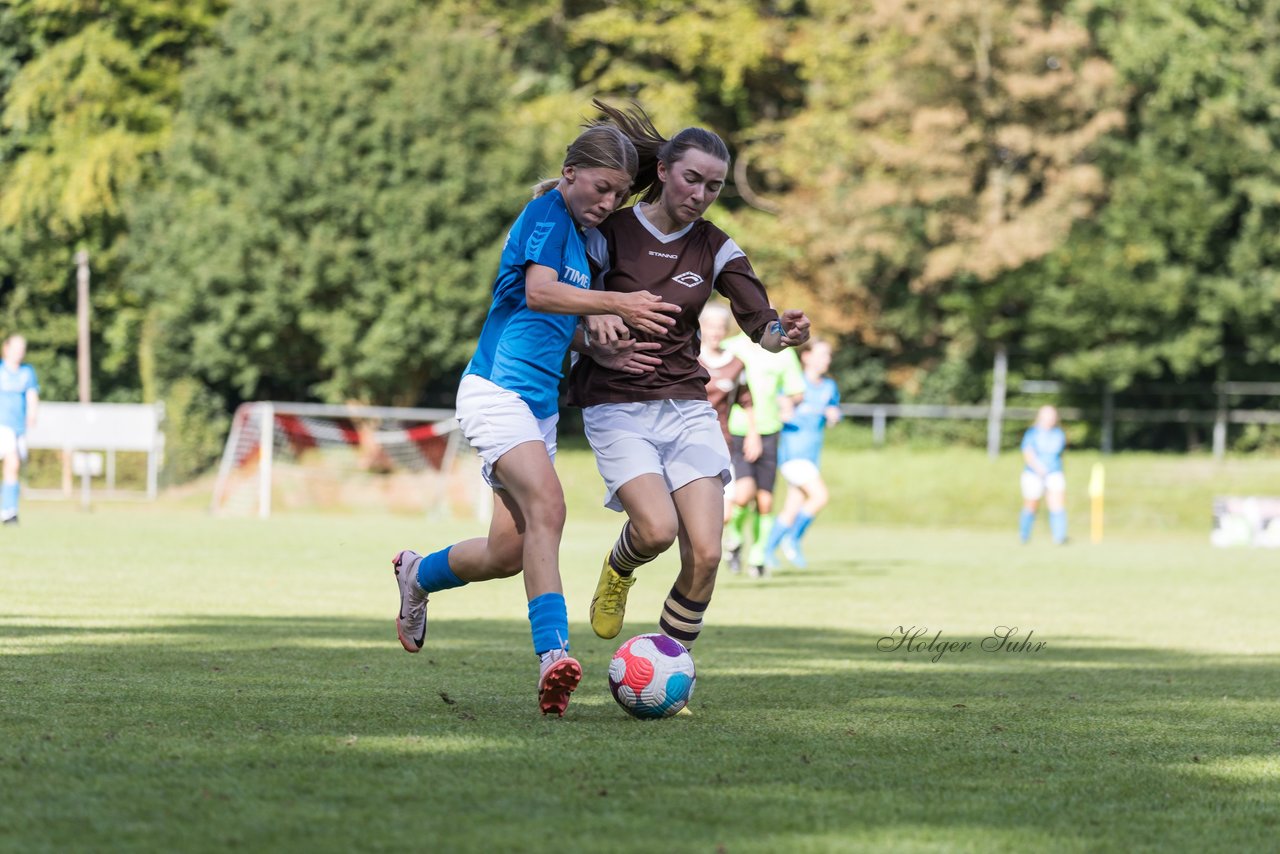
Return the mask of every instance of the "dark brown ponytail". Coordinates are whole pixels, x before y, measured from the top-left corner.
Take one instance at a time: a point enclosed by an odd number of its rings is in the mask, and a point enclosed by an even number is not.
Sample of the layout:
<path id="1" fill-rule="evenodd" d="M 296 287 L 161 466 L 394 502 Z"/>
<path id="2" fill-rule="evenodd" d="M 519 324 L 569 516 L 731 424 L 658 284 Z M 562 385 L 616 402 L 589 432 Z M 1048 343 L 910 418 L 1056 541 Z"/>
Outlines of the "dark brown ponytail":
<path id="1" fill-rule="evenodd" d="M 662 187 L 657 171 L 657 164 L 661 161 L 669 166 L 677 161 L 692 147 L 730 164 L 729 150 L 722 139 L 712 131 L 696 127 L 686 128 L 668 140 L 659 133 L 644 109 L 634 102 L 628 110 L 617 109 L 595 98 L 592 103 L 604 116 L 595 126 L 615 126 L 630 139 L 637 153 L 639 161 L 632 187 L 633 194 L 642 194 L 642 202 L 655 203 L 661 195 Z"/>

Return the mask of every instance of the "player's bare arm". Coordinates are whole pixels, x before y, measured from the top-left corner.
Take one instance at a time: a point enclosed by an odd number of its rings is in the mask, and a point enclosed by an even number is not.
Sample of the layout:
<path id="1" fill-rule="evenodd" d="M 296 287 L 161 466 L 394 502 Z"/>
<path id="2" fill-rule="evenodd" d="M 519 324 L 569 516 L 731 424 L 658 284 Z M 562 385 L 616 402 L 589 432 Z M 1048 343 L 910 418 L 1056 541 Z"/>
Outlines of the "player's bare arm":
<path id="1" fill-rule="evenodd" d="M 779 407 L 779 414 L 783 423 L 789 423 L 793 421 L 797 404 L 800 402 L 795 395 L 780 395 L 778 399 Z"/>
<path id="2" fill-rule="evenodd" d="M 618 315 L 631 327 L 652 334 L 662 334 L 677 321 L 670 315 L 680 312 L 678 306 L 665 302 L 648 291 L 629 293 L 604 292 L 579 288 L 559 281 L 557 271 L 552 268 L 530 263 L 526 270 L 526 303 L 530 309 L 545 313 L 583 315 Z"/>
<path id="3" fill-rule="evenodd" d="M 1023 457 L 1026 463 L 1038 476 L 1043 477 L 1048 473 L 1048 470 L 1036 455 L 1030 448 L 1023 451 Z"/>

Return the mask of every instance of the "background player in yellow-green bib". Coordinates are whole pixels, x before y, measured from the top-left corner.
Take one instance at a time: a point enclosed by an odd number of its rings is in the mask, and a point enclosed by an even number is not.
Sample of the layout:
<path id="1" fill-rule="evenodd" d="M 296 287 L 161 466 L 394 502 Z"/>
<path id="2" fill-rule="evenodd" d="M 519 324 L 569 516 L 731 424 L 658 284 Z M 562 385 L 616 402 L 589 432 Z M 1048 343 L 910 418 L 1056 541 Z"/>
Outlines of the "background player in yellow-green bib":
<path id="1" fill-rule="evenodd" d="M 747 559 L 752 575 L 760 577 L 765 574 L 765 547 L 774 524 L 773 493 L 776 481 L 779 437 L 783 424 L 779 399 L 786 397 L 798 403 L 805 393 L 806 386 L 800 362 L 792 349 L 770 352 L 757 345 L 743 334 L 725 342 L 724 348 L 738 357 L 745 364 L 745 375 L 754 408 L 754 432 L 759 435 L 758 447 L 751 433 L 752 423 L 741 406 L 734 406 L 729 415 L 730 448 L 735 476 L 734 510 L 726 532 L 725 550 L 730 570 L 740 572 L 746 535 L 750 531 L 752 543 Z"/>

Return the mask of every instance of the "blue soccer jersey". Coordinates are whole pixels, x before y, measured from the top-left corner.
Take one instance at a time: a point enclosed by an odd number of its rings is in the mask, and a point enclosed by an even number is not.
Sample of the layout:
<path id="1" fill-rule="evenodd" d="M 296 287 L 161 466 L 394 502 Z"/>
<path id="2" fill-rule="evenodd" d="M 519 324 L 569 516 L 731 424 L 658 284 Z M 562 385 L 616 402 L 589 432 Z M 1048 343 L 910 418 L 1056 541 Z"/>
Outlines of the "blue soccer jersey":
<path id="1" fill-rule="evenodd" d="M 1025 433 L 1020 448 L 1024 452 L 1030 449 L 1045 468 L 1047 474 L 1063 471 L 1061 456 L 1065 448 L 1065 435 L 1061 428 L 1056 426 L 1047 430 L 1032 425 Z M 1025 471 L 1034 471 L 1027 465 Z"/>
<path id="2" fill-rule="evenodd" d="M 779 442 L 779 462 L 784 463 L 794 459 L 806 459 L 818 464 L 827 424 L 825 411 L 830 407 L 839 405 L 839 393 L 835 382 L 829 378 L 824 378 L 812 383 L 806 375 L 804 397 L 797 405 L 790 421 L 784 424 Z"/>
<path id="3" fill-rule="evenodd" d="M 529 203 L 514 224 L 503 249 L 499 271 L 493 286 L 493 298 L 476 351 L 465 373 L 478 375 L 522 397 L 536 418 L 548 418 L 558 411 L 558 390 L 565 355 L 579 319 L 574 316 L 535 312 L 526 305 L 525 268 L 531 263 L 557 270 L 559 282 L 587 289 L 592 284 L 583 234 L 572 219 L 560 193 L 555 189 Z"/>
<path id="4" fill-rule="evenodd" d="M 18 437 L 24 435 L 26 430 L 27 402 L 27 391 L 39 391 L 35 371 L 31 366 L 24 364 L 12 371 L 0 361 L 0 426 L 10 427 Z"/>

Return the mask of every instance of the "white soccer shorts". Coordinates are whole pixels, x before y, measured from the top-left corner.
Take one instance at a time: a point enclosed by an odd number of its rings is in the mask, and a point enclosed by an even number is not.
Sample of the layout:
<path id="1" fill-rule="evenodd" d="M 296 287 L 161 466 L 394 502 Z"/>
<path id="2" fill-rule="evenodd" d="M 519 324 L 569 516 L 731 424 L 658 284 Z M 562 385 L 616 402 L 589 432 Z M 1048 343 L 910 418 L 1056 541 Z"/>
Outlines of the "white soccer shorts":
<path id="1" fill-rule="evenodd" d="M 788 484 L 795 487 L 804 488 L 817 481 L 821 478 L 818 466 L 812 460 L 798 458 L 787 461 L 780 466 L 779 471 Z"/>
<path id="2" fill-rule="evenodd" d="M 25 461 L 28 455 L 25 436 L 18 436 L 14 429 L 5 425 L 0 425 L 0 460 L 5 459 L 16 452 L 20 460 Z"/>
<path id="3" fill-rule="evenodd" d="M 1021 475 L 1021 489 L 1024 500 L 1038 500 L 1043 497 L 1046 491 L 1059 494 L 1065 493 L 1065 475 L 1061 472 L 1053 472 L 1043 477 L 1029 470 L 1024 470 Z"/>
<path id="4" fill-rule="evenodd" d="M 482 462 L 482 476 L 492 489 L 503 489 L 502 485 L 494 476 L 493 465 L 504 455 L 518 445 L 532 441 L 543 442 L 553 463 L 556 452 L 556 428 L 559 417 L 558 413 L 547 418 L 537 419 L 524 401 L 518 394 L 503 388 L 484 378 L 469 374 L 461 380 L 457 394 L 456 415 L 465 438 L 478 453 Z"/>
<path id="5" fill-rule="evenodd" d="M 605 506 L 616 511 L 624 510 L 616 493 L 621 486 L 643 474 L 657 474 L 663 477 L 670 493 L 703 477 L 719 477 L 723 485 L 731 482 L 729 453 L 715 412 L 705 400 L 659 400 L 642 402 L 601 404 L 583 408 L 584 428 L 606 486 Z"/>

